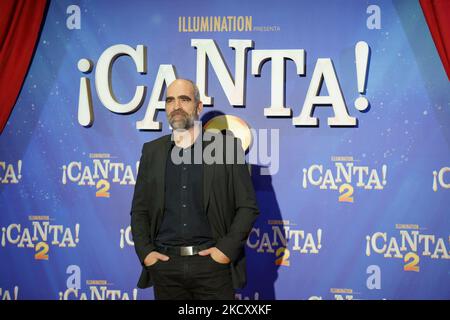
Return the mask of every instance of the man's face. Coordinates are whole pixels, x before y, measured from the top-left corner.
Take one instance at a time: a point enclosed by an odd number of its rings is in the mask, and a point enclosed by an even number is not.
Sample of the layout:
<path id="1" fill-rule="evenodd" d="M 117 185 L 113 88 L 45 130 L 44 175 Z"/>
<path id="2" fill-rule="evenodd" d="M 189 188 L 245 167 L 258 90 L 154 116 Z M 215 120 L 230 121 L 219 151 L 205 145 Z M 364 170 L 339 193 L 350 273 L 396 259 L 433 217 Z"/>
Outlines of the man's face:
<path id="1" fill-rule="evenodd" d="M 203 107 L 201 102 L 195 102 L 194 88 L 190 82 L 179 79 L 170 84 L 167 90 L 166 104 L 165 107 L 169 123 L 174 130 L 181 129 L 189 129 L 194 126 L 194 121 L 198 119 Z"/>

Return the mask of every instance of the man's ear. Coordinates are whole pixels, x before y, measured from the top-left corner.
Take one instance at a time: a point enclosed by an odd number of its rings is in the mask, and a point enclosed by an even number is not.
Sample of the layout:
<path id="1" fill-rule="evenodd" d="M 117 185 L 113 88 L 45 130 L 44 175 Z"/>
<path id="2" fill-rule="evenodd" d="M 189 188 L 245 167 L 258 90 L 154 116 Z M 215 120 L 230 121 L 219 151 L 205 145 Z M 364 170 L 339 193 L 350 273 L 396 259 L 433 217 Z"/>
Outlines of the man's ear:
<path id="1" fill-rule="evenodd" d="M 203 110 L 203 104 L 200 100 L 198 103 L 197 110 L 197 115 L 200 115 Z"/>

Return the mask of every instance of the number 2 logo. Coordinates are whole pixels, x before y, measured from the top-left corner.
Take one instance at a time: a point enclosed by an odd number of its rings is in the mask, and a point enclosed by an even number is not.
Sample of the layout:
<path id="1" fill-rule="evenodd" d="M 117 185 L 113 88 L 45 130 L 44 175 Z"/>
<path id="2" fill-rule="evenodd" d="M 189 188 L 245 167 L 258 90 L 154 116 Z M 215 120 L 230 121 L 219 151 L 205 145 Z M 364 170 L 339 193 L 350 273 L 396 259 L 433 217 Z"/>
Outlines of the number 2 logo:
<path id="1" fill-rule="evenodd" d="M 103 179 L 98 181 L 96 187 L 98 190 L 96 193 L 96 197 L 105 197 L 109 198 L 110 197 L 110 193 L 108 192 L 110 188 L 110 184 L 109 181 Z"/>
<path id="2" fill-rule="evenodd" d="M 277 249 L 276 254 L 277 257 L 282 256 L 275 261 L 275 265 L 286 266 L 290 266 L 290 261 L 288 260 L 290 255 L 290 250 L 284 247 L 281 247 Z"/>
<path id="3" fill-rule="evenodd" d="M 38 242 L 40 243 L 37 243 L 35 248 L 36 252 L 35 256 L 34 256 L 36 260 L 48 260 L 48 255 L 49 247 L 47 243 L 43 242 Z"/>
<path id="4" fill-rule="evenodd" d="M 354 201 L 352 194 L 353 196 L 354 189 L 352 185 L 348 184 L 342 184 L 339 188 L 339 193 L 341 194 L 339 197 L 339 202 L 348 202 L 353 203 Z"/>
<path id="5" fill-rule="evenodd" d="M 419 272 L 420 270 L 420 266 L 419 268 L 418 264 L 420 260 L 419 256 L 415 253 L 414 252 L 410 252 L 405 255 L 404 260 L 405 263 L 409 261 L 411 261 L 409 263 L 405 264 L 404 269 L 404 271 L 410 271 Z"/>

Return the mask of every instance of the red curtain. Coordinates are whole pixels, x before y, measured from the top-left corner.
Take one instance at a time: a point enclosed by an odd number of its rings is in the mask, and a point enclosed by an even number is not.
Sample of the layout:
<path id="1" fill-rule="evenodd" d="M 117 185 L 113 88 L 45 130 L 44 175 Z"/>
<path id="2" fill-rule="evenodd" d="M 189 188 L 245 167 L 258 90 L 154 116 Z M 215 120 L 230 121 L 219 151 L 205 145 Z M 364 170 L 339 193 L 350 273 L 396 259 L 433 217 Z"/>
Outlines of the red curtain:
<path id="1" fill-rule="evenodd" d="M 420 3 L 435 45 L 437 49 L 448 78 L 450 81 L 450 0 L 420 0 Z"/>
<path id="2" fill-rule="evenodd" d="M 18 97 L 30 64 L 43 19 L 47 0 L 0 0 L 0 135 L 3 130 L 16 101 Z"/>

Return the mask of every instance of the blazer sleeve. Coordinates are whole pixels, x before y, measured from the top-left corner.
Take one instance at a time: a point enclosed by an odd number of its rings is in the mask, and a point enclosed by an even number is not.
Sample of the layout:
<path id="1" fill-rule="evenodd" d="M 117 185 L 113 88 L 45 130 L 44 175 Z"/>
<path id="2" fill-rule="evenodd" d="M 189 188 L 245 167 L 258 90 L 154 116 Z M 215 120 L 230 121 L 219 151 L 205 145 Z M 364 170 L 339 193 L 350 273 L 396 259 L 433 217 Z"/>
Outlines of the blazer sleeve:
<path id="1" fill-rule="evenodd" d="M 155 249 L 154 245 L 150 242 L 150 223 L 149 208 L 148 185 L 146 177 L 148 166 L 145 149 L 145 143 L 142 149 L 142 151 L 134 193 L 132 201 L 131 214 L 131 229 L 135 250 L 142 265 L 144 266 L 144 261 L 147 255 Z"/>
<path id="2" fill-rule="evenodd" d="M 247 164 L 245 162 L 245 154 L 241 144 L 240 139 L 236 138 L 234 142 L 235 153 L 236 157 L 231 170 L 231 177 L 233 180 L 233 192 L 235 216 L 227 235 L 217 241 L 216 247 L 221 251 L 233 262 L 239 259 L 242 253 L 249 234 L 254 223 L 259 213 L 254 190 Z"/>

